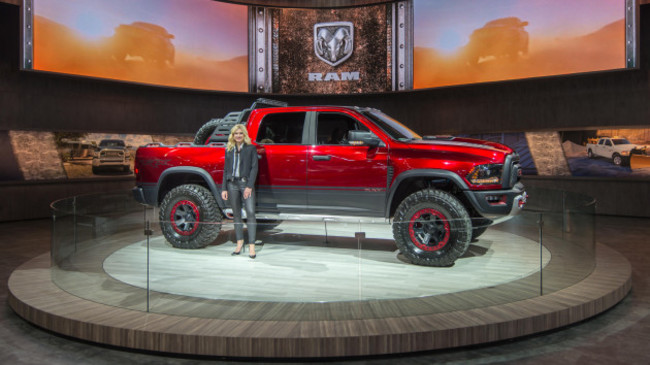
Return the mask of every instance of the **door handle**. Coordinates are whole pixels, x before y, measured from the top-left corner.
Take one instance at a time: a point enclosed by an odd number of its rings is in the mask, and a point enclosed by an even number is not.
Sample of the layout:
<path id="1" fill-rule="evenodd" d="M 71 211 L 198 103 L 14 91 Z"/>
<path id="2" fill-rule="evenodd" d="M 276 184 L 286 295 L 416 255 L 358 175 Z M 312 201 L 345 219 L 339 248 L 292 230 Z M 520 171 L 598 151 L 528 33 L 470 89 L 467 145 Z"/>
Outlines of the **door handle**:
<path id="1" fill-rule="evenodd" d="M 329 161 L 331 158 L 331 156 L 329 155 L 314 155 L 313 158 L 314 161 Z"/>

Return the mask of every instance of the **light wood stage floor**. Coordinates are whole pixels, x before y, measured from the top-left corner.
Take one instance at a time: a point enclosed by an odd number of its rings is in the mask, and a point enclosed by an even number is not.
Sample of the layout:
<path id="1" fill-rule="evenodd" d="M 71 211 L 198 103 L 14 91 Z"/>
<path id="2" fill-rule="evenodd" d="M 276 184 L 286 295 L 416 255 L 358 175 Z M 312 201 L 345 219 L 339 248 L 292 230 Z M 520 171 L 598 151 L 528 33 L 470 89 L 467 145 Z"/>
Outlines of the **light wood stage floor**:
<path id="1" fill-rule="evenodd" d="M 470 246 L 469 252 L 451 267 L 433 268 L 415 265 L 402 261 L 392 239 L 377 239 L 354 247 L 332 242 L 326 245 L 308 242 L 274 243 L 257 247 L 257 259 L 250 260 L 247 253 L 234 257 L 230 255 L 235 246 L 230 244 L 212 245 L 202 250 L 181 250 L 173 248 L 161 237 L 151 239 L 148 251 L 146 241 L 140 241 L 124 247 L 109 255 L 103 262 L 103 271 L 92 273 L 83 272 L 84 279 L 72 280 L 76 284 L 64 287 L 77 287 L 80 281 L 90 281 L 89 275 L 97 276 L 96 281 L 100 284 L 106 281 L 105 273 L 117 281 L 139 288 L 149 288 L 156 292 L 211 299 L 275 302 L 320 302 L 401 299 L 440 295 L 497 286 L 533 275 L 550 261 L 551 254 L 544 249 L 541 261 L 539 243 L 506 232 L 491 230 Z M 330 236 L 330 241 L 341 241 Z"/>

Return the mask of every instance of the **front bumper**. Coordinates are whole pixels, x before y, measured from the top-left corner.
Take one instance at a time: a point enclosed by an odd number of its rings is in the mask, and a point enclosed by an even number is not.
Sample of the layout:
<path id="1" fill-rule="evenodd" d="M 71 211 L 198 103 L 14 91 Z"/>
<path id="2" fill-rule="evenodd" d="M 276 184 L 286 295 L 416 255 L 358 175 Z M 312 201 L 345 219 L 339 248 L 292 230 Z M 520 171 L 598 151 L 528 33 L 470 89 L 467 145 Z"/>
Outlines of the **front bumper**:
<path id="1" fill-rule="evenodd" d="M 528 195 L 525 191 L 523 184 L 519 182 L 512 189 L 502 190 L 476 191 L 468 190 L 464 191 L 465 195 L 479 214 L 488 219 L 495 219 L 507 216 L 513 216 L 519 214 L 524 207 L 526 203 Z"/>
<path id="2" fill-rule="evenodd" d="M 95 167 L 121 167 L 130 166 L 130 162 L 127 160 L 105 160 L 93 159 L 92 162 L 92 166 Z"/>

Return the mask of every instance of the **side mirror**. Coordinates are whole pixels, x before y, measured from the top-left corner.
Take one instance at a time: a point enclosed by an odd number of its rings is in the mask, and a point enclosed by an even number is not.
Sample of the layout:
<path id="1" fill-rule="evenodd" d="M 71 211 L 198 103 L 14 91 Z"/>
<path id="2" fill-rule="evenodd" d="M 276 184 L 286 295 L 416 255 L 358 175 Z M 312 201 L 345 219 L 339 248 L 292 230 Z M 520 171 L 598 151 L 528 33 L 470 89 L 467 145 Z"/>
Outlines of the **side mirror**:
<path id="1" fill-rule="evenodd" d="M 365 145 L 371 147 L 375 147 L 380 146 L 381 140 L 369 131 L 354 130 L 350 130 L 348 133 L 348 138 L 349 144 L 354 145 Z"/>

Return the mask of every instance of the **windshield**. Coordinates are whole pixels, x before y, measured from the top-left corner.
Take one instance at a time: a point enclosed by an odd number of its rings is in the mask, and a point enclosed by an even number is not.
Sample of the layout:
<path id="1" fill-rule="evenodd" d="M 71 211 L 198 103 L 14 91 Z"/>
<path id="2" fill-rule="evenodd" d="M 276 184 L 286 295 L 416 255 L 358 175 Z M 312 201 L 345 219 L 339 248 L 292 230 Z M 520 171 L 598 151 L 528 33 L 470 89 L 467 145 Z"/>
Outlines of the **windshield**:
<path id="1" fill-rule="evenodd" d="M 627 139 L 623 138 L 619 138 L 621 139 L 612 139 L 613 144 L 616 145 L 623 145 L 630 144 L 630 143 Z"/>
<path id="2" fill-rule="evenodd" d="M 124 147 L 125 145 L 124 141 L 120 140 L 102 140 L 99 145 L 101 147 Z"/>
<path id="3" fill-rule="evenodd" d="M 361 112 L 390 137 L 393 139 L 401 141 L 406 141 L 416 139 L 421 139 L 421 136 L 391 117 L 377 110 L 369 110 Z"/>

